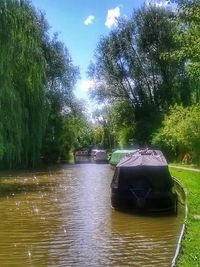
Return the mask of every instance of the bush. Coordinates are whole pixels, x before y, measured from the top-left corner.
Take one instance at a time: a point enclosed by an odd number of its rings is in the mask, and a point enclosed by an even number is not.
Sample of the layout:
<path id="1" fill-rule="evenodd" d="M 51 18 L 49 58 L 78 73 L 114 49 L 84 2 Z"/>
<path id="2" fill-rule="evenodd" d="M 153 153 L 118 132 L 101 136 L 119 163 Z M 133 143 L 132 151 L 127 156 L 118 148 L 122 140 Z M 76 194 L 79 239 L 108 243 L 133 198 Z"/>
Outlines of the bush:
<path id="1" fill-rule="evenodd" d="M 191 155 L 193 163 L 200 165 L 200 105 L 196 104 L 185 108 L 186 107 L 176 105 L 170 108 L 169 114 L 164 117 L 163 125 L 159 131 L 153 136 L 152 143 L 155 145 L 159 145 L 166 148 L 170 149 L 172 151 L 177 152 L 177 156 L 182 160 L 185 154 L 188 153 Z"/>

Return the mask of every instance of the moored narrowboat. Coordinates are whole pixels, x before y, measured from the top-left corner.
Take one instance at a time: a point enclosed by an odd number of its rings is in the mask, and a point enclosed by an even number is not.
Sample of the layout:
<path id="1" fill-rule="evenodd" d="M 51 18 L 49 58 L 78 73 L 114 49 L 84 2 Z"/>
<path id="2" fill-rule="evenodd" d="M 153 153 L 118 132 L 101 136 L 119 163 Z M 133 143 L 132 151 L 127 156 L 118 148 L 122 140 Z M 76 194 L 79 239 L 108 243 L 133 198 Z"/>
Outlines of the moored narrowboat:
<path id="1" fill-rule="evenodd" d="M 111 157 L 109 161 L 110 165 L 115 167 L 120 161 L 120 160 L 126 156 L 135 152 L 137 151 L 135 150 L 118 150 L 114 151 L 111 155 Z"/>
<path id="2" fill-rule="evenodd" d="M 94 154 L 92 155 L 92 159 L 94 163 L 108 163 L 108 157 L 106 151 L 107 150 L 96 150 Z"/>
<path id="3" fill-rule="evenodd" d="M 91 162 L 91 158 L 88 150 L 79 150 L 75 152 L 75 154 L 74 159 L 75 163 L 89 163 Z"/>
<path id="4" fill-rule="evenodd" d="M 140 212 L 164 212 L 177 213 L 177 195 L 174 189 L 174 181 L 169 171 L 167 162 L 161 151 L 155 150 L 149 150 L 138 150 L 133 153 L 126 156 L 117 164 L 111 185 L 111 203 L 114 208 L 121 209 L 134 210 Z"/>

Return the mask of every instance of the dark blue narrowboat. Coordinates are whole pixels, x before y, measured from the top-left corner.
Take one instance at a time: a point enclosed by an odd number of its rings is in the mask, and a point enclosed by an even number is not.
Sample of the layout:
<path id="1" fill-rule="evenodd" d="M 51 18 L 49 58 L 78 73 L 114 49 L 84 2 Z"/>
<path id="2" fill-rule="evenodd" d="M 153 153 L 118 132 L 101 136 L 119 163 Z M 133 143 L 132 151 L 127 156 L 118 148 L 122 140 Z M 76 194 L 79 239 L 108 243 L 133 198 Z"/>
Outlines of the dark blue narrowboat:
<path id="1" fill-rule="evenodd" d="M 177 213 L 177 195 L 174 188 L 174 181 L 169 171 L 167 162 L 162 152 L 158 150 L 150 150 L 146 149 L 144 150 L 138 150 L 133 153 L 126 156 L 116 166 L 111 185 L 111 203 L 114 208 L 119 209 L 126 209 L 141 212 L 166 212 Z"/>

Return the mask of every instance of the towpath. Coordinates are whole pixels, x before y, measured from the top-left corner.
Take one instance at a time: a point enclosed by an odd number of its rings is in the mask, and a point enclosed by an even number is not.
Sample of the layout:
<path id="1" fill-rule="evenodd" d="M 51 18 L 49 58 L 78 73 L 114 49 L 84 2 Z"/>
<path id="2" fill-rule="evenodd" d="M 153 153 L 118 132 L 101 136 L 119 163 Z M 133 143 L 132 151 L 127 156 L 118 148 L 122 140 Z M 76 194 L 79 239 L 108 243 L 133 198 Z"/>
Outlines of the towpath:
<path id="1" fill-rule="evenodd" d="M 200 169 L 196 168 L 192 168 L 188 166 L 189 167 L 185 166 L 173 165 L 169 164 L 169 167 L 172 168 L 180 169 L 193 171 L 196 172 L 200 172 Z"/>

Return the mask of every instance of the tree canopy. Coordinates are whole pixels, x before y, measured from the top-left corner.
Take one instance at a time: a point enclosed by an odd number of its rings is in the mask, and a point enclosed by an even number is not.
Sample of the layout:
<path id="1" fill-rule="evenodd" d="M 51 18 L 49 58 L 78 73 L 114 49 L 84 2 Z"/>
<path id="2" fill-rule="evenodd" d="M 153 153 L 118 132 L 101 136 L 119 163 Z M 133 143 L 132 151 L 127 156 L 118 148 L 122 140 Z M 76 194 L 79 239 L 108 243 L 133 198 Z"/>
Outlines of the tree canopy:
<path id="1" fill-rule="evenodd" d="M 90 78 L 94 80 L 95 85 L 91 91 L 91 97 L 96 101 L 109 105 L 112 116 L 107 113 L 107 123 L 112 126 L 110 129 L 114 135 L 118 143 L 127 146 L 130 140 L 134 140 L 138 144 L 156 144 L 155 139 L 155 132 L 161 132 L 157 135 L 157 138 L 163 134 L 162 122 L 168 113 L 170 119 L 173 114 L 167 112 L 171 110 L 178 114 L 176 108 L 172 109 L 175 105 L 181 106 L 183 110 L 189 108 L 189 112 L 192 112 L 194 106 L 199 103 L 199 92 L 200 88 L 199 79 L 199 24 L 199 1 L 177 1 L 177 6 L 172 8 L 169 7 L 165 8 L 152 4 L 146 5 L 140 9 L 134 11 L 132 17 L 127 19 L 120 19 L 116 28 L 112 30 L 108 36 L 102 37 L 97 45 L 95 56 L 95 61 L 91 63 L 88 73 Z M 175 135 L 170 139 L 173 145 L 169 146 L 171 150 L 175 149 L 181 153 L 179 147 L 181 143 L 176 141 Z M 193 149 L 192 141 L 187 147 L 188 151 Z M 168 124 L 173 130 L 173 121 L 169 119 Z M 168 147 L 167 138 L 164 138 L 166 147 Z M 189 117 L 185 117 L 189 124 Z"/>
<path id="2" fill-rule="evenodd" d="M 74 66 L 68 51 L 64 44 L 58 40 L 57 36 L 50 38 L 48 31 L 48 24 L 44 16 L 41 12 L 35 10 L 29 1 L 23 0 L 4 0 L 0 2 L 0 78 L 0 115 L 1 119 L 0 130 L 0 165 L 3 167 L 30 166 L 34 166 L 38 164 L 42 158 L 49 157 L 54 153 L 54 161 L 56 161 L 65 147 L 66 149 L 66 155 L 73 146 L 73 143 L 67 148 L 63 139 L 64 134 L 69 133 L 69 128 L 73 132 L 76 130 L 69 126 L 66 132 L 66 122 L 79 108 L 75 97 L 73 93 L 73 88 L 79 73 L 78 68 Z M 70 133 L 69 136 L 74 134 Z"/>
<path id="3" fill-rule="evenodd" d="M 160 145 L 165 149 L 178 153 L 191 152 L 195 161 L 199 162 L 197 149 L 199 149 L 198 136 L 198 113 L 200 97 L 200 53 L 199 49 L 200 15 L 200 8 L 199 1 L 193 0 L 177 0 L 177 9 L 160 7 L 151 4 L 134 11 L 130 18 L 123 18 L 119 20 L 117 26 L 106 36 L 101 37 L 97 45 L 94 60 L 90 65 L 88 71 L 89 76 L 95 84 L 90 93 L 92 99 L 102 104 L 103 108 L 94 113 L 95 125 L 88 121 L 84 103 L 76 99 L 73 90 L 76 82 L 79 77 L 79 68 L 75 66 L 67 48 L 58 38 L 57 34 L 50 38 L 48 24 L 43 13 L 36 10 L 28 0 L 2 0 L 0 4 L 0 140 L 0 167 L 35 166 L 43 159 L 48 162 L 57 162 L 59 158 L 67 158 L 70 151 L 83 147 L 99 146 L 109 149 L 119 146 L 124 147 L 134 143 L 139 145 L 148 144 Z"/>
<path id="4" fill-rule="evenodd" d="M 180 72 L 184 73 L 184 68 L 183 63 L 176 60 L 162 57 L 163 53 L 172 51 L 176 48 L 176 44 L 173 38 L 176 29 L 176 25 L 173 19 L 174 15 L 171 11 L 160 8 L 152 7 L 145 7 L 142 9 L 134 12 L 131 19 L 119 21 L 117 29 L 113 30 L 108 37 L 102 37 L 98 45 L 95 56 L 96 61 L 90 66 L 89 75 L 96 83 L 91 95 L 95 99 L 100 101 L 105 100 L 111 103 L 115 102 L 119 100 L 128 102 L 132 107 L 136 123 L 135 133 L 137 136 L 138 141 L 149 139 L 152 132 L 161 118 L 162 113 L 168 109 L 171 104 L 181 101 L 183 97 L 181 89 L 181 79 Z M 147 116 L 150 117 L 151 125 L 148 124 Z M 185 96 L 183 100 L 187 101 Z"/>
<path id="5" fill-rule="evenodd" d="M 47 103 L 45 99 L 46 69 L 46 65 L 43 50 L 43 27 L 42 22 L 30 4 L 25 1 L 14 1 L 9 0 L 0 2 L 0 60 L 1 64 L 0 73 L 0 93 L 1 139 L 1 157 L 4 163 L 9 165 L 22 164 L 26 165 L 30 164 L 34 165 L 38 160 L 40 154 L 40 150 L 47 117 L 46 107 Z"/>

